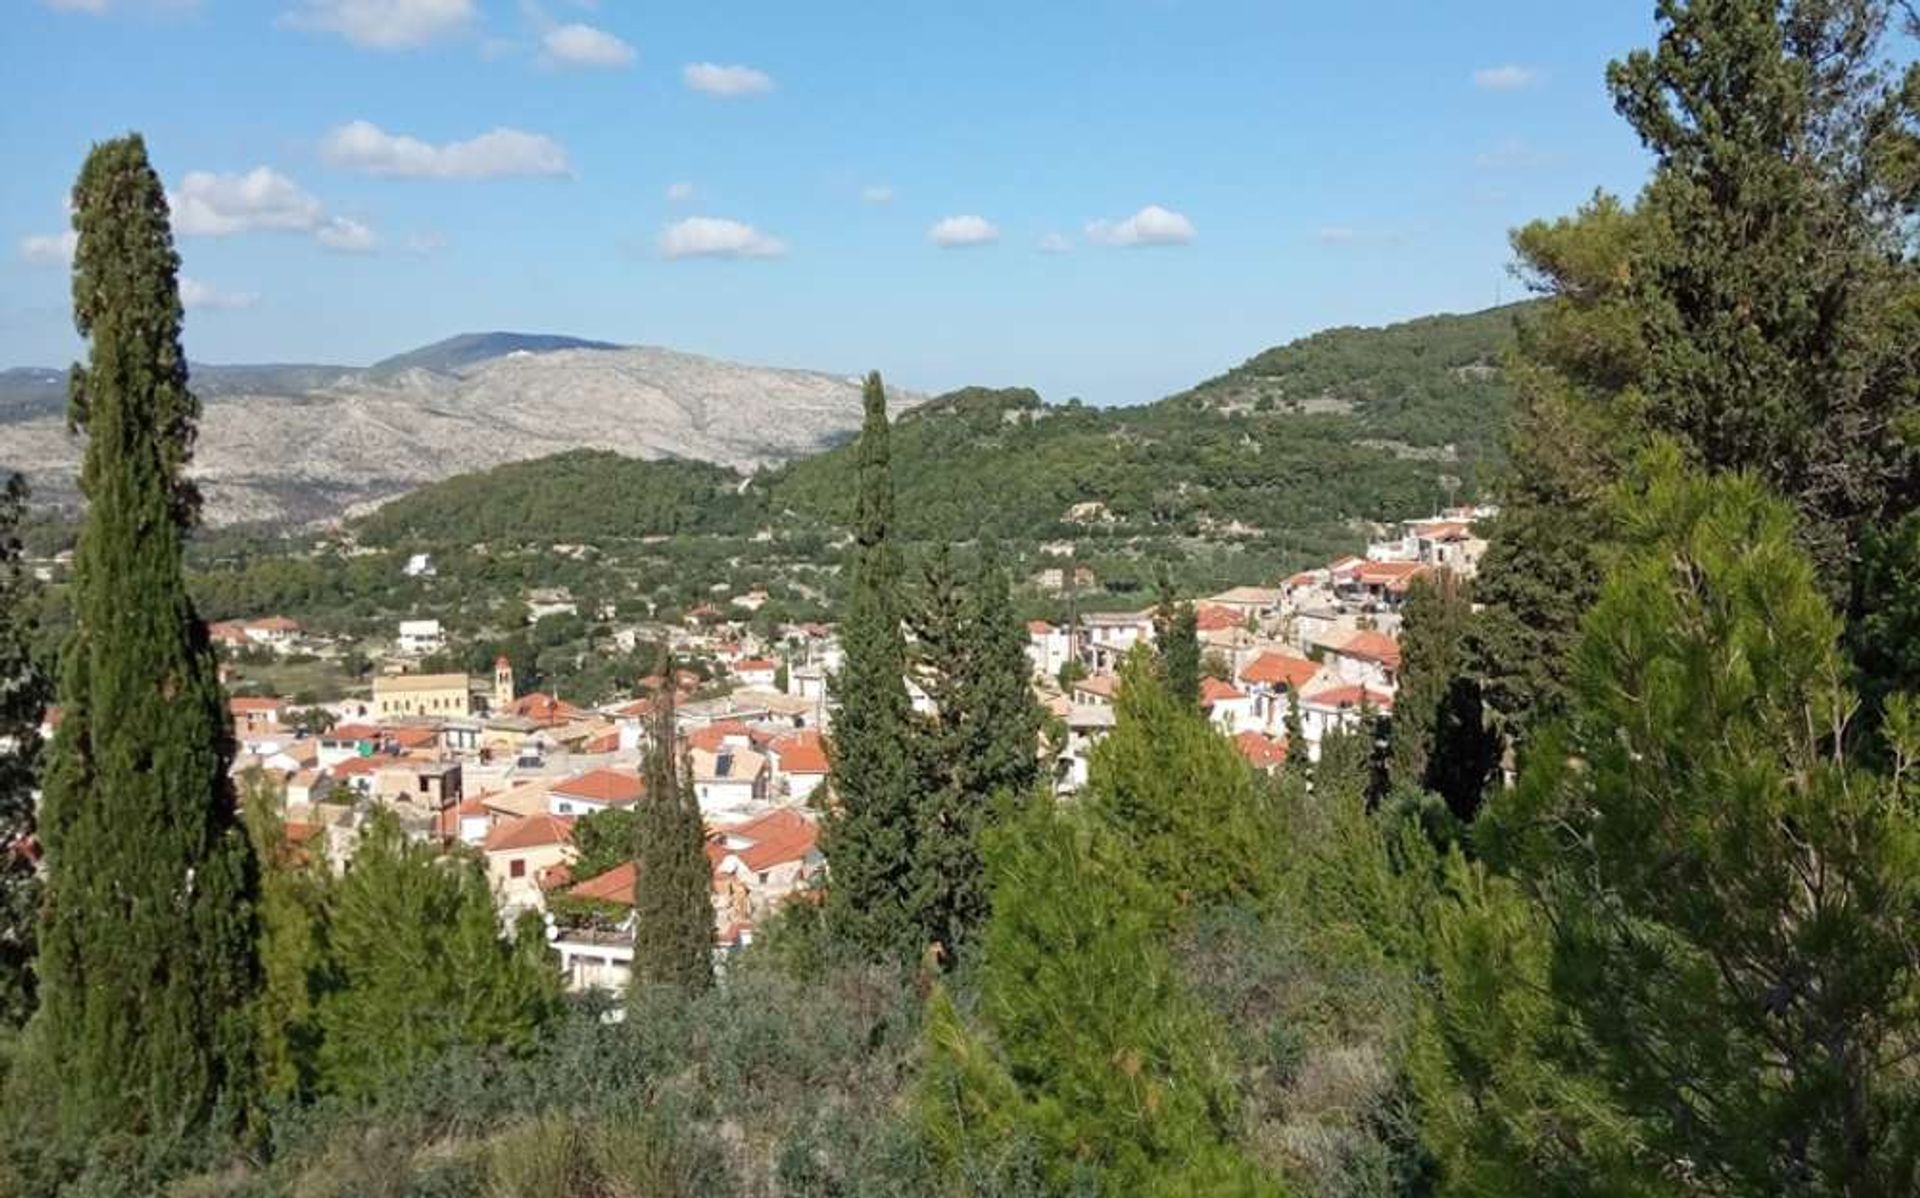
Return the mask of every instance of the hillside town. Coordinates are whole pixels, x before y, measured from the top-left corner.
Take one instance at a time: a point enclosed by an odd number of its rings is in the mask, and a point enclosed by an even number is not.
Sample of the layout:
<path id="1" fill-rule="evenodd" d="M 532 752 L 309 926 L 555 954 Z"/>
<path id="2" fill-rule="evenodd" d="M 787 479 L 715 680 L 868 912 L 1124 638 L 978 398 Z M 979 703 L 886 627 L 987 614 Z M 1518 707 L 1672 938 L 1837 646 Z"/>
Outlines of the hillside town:
<path id="1" fill-rule="evenodd" d="M 413 838 L 481 857 L 504 923 L 531 911 L 541 917 L 568 989 L 620 991 L 630 975 L 636 873 L 631 860 L 585 873 L 575 838 L 582 823 L 645 803 L 646 721 L 671 692 L 681 754 L 705 823 L 717 960 L 751 943 L 757 927 L 785 902 L 816 900 L 827 869 L 818 816 L 828 802 L 834 675 L 843 661 L 835 627 L 817 623 L 789 625 L 764 638 L 747 627 L 754 597 L 745 594 L 723 608 L 705 604 L 678 626 L 631 629 L 629 638 L 658 638 L 679 661 L 708 663 L 712 679 L 688 669 L 643 679 L 636 693 L 612 703 L 581 707 L 562 695 L 518 689 L 511 662 L 500 657 L 490 677 L 421 671 L 419 662 L 447 647 L 437 619 L 401 620 L 367 695 L 304 708 L 281 696 L 231 697 L 236 778 L 262 777 L 284 794 L 286 836 L 296 849 L 344 870 L 373 811 L 392 812 Z M 1200 698 L 1209 718 L 1255 769 L 1272 773 L 1295 752 L 1317 761 L 1322 738 L 1392 713 L 1400 665 L 1401 609 L 1415 579 L 1447 572 L 1469 579 L 1487 548 L 1482 526 L 1497 510 L 1479 506 L 1406 522 L 1364 551 L 1273 582 L 1189 598 L 1205 667 Z M 1149 608 L 1029 622 L 1026 641 L 1034 697 L 1049 717 L 1037 749 L 1060 797 L 1085 785 L 1092 752 L 1114 725 L 1118 672 L 1129 651 L 1157 640 L 1162 612 Z M 211 625 L 211 639 L 228 651 L 292 655 L 311 648 L 296 620 L 269 615 Z M 565 595 L 541 593 L 527 607 L 538 616 L 569 610 Z M 908 679 L 915 709 L 930 711 L 930 700 Z"/>

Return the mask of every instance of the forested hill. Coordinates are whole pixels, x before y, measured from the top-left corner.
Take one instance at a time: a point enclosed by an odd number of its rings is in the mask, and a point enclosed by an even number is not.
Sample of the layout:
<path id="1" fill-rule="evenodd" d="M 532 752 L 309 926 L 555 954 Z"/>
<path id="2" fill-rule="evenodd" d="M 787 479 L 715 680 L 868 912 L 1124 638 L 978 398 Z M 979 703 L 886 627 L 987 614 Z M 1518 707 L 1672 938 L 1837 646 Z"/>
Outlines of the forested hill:
<path id="1" fill-rule="evenodd" d="M 1112 409 L 1045 404 L 1033 390 L 964 388 L 923 404 L 899 417 L 892 445 L 902 531 L 912 539 L 1049 538 L 1093 524 L 1110 532 L 1283 534 L 1311 542 L 1335 538 L 1351 521 L 1427 514 L 1454 488 L 1462 498 L 1474 494 L 1495 472 L 1510 396 L 1499 366 L 1525 306 L 1515 305 L 1463 316 L 1436 316 L 1379 329 L 1335 329 L 1263 352 L 1226 374 L 1152 405 Z M 852 508 L 852 449 L 844 446 L 751 477 L 684 462 L 641 462 L 608 454 L 570 453 L 449 480 L 398 499 L 361 523 L 363 535 L 375 541 L 599 541 L 674 532 L 746 533 L 769 524 L 844 526 Z M 1072 522 L 1071 509 L 1091 502 L 1106 510 Z"/>

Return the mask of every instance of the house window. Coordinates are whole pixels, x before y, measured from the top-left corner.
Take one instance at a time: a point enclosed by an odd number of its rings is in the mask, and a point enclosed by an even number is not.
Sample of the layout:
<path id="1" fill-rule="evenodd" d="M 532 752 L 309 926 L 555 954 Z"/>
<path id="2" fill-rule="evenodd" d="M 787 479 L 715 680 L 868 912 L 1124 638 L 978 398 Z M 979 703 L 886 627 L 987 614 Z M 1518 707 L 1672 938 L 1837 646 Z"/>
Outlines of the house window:
<path id="1" fill-rule="evenodd" d="M 525 877 L 526 871 L 526 861 L 523 859 L 514 859 L 509 866 L 509 877 L 515 879 L 520 879 Z"/>

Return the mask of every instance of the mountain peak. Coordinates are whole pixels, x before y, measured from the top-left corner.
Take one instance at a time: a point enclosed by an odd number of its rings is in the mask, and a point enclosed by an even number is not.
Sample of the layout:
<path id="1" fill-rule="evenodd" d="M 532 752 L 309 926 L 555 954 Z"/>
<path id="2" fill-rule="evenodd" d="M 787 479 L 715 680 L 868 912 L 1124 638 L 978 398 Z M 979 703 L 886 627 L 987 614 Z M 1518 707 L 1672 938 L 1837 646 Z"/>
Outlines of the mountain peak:
<path id="1" fill-rule="evenodd" d="M 509 331 L 488 331 L 463 333 L 378 361 L 368 368 L 368 373 L 377 377 L 386 377 L 414 369 L 453 374 L 482 362 L 516 353 L 544 353 L 569 349 L 610 350 L 624 348 L 616 344 L 557 334 L 526 333 Z"/>

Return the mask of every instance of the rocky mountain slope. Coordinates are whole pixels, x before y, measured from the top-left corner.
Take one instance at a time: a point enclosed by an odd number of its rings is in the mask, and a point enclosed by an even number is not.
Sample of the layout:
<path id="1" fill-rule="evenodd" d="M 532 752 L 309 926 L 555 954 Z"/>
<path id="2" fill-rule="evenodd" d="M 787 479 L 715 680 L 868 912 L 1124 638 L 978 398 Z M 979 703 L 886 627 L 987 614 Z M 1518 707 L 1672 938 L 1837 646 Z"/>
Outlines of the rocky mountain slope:
<path id="1" fill-rule="evenodd" d="M 859 380 L 817 372 L 748 366 L 676 351 L 519 334 L 467 334 L 363 368 L 316 366 L 195 367 L 194 384 L 205 405 L 195 469 L 206 495 L 208 522 L 304 521 L 334 517 L 435 481 L 507 463 L 583 448 L 610 450 L 634 457 L 695 459 L 746 470 L 817 452 L 855 432 L 860 419 Z M 64 428 L 64 373 L 45 370 L 0 371 L 0 468 L 27 472 L 42 502 L 70 503 L 83 443 Z M 892 402 L 903 410 L 919 397 L 896 392 Z"/>

